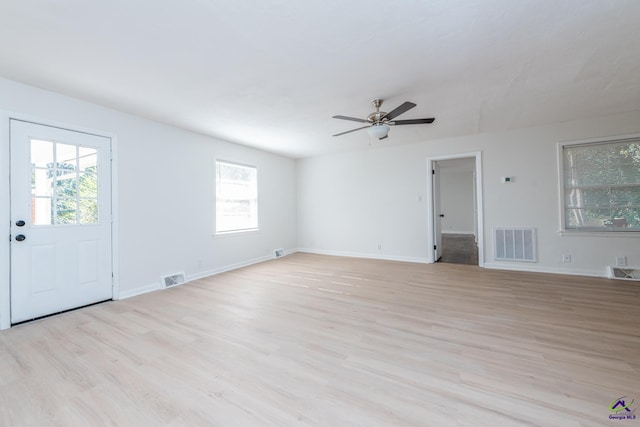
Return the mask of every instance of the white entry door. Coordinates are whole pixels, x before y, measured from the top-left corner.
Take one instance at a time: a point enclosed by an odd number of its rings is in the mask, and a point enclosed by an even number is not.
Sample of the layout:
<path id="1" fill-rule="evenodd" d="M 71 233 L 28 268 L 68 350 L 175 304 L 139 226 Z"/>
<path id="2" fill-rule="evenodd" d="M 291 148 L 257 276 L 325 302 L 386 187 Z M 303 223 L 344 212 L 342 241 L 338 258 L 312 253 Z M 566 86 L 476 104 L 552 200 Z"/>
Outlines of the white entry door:
<path id="1" fill-rule="evenodd" d="M 111 142 L 109 138 L 16 120 L 10 120 L 11 142 L 11 323 L 16 323 L 101 301 L 112 299 L 111 226 L 111 179 L 110 160 Z"/>

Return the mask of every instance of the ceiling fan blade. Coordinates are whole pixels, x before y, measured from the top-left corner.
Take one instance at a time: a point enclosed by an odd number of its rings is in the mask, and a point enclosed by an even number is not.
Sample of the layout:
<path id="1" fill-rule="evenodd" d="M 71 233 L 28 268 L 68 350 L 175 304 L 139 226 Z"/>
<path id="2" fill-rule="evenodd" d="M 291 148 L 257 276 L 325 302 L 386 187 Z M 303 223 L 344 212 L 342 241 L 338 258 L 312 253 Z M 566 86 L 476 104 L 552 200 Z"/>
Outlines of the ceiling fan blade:
<path id="1" fill-rule="evenodd" d="M 368 121 L 364 119 L 356 118 L 345 116 L 340 115 L 336 115 L 331 118 L 346 120 L 354 121 L 364 123 L 369 123 Z"/>
<path id="2" fill-rule="evenodd" d="M 395 120 L 387 123 L 390 125 L 400 125 L 421 124 L 426 124 L 433 123 L 435 119 L 436 118 L 426 118 L 422 119 L 417 119 L 399 120 Z"/>
<path id="3" fill-rule="evenodd" d="M 413 108 L 416 107 L 416 104 L 411 102 L 404 102 L 403 104 L 386 114 L 383 118 L 387 119 L 392 120 L 396 117 Z"/>
<path id="4" fill-rule="evenodd" d="M 370 127 L 371 126 L 366 126 L 362 127 L 350 130 L 333 135 L 331 136 L 340 136 L 346 134 L 363 129 Z"/>

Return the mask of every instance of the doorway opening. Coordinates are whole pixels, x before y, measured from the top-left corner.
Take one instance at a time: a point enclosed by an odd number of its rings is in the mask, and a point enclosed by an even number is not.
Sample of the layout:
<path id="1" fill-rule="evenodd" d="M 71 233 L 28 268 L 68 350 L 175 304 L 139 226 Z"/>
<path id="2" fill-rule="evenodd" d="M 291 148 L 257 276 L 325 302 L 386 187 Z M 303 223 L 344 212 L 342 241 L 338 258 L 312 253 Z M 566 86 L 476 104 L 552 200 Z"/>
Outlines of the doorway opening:
<path id="1" fill-rule="evenodd" d="M 481 154 L 478 152 L 432 158 L 428 159 L 429 173 L 429 188 L 432 196 L 428 198 L 429 205 L 429 220 L 431 227 L 429 246 L 433 248 L 431 262 L 439 262 L 476 265 L 483 266 L 482 186 L 481 179 Z"/>

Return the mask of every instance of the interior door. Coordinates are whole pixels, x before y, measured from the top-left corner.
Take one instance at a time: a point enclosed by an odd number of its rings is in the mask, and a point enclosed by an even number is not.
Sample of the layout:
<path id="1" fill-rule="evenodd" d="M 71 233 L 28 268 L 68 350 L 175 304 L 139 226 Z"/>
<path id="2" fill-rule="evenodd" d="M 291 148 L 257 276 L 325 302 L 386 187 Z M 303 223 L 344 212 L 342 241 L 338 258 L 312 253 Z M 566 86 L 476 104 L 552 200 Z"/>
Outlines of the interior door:
<path id="1" fill-rule="evenodd" d="M 112 299 L 111 226 L 111 181 L 110 158 L 111 142 L 109 138 L 11 119 L 10 127 L 11 137 L 11 323 L 16 323 L 105 300 Z"/>
<path id="2" fill-rule="evenodd" d="M 433 225 L 435 247 L 434 248 L 434 261 L 438 262 L 442 255 L 442 235 L 441 231 L 442 227 L 441 199 L 440 186 L 440 167 L 437 162 L 433 162 L 432 166 L 433 182 L 433 199 L 434 213 L 433 217 L 434 219 L 434 227 Z"/>

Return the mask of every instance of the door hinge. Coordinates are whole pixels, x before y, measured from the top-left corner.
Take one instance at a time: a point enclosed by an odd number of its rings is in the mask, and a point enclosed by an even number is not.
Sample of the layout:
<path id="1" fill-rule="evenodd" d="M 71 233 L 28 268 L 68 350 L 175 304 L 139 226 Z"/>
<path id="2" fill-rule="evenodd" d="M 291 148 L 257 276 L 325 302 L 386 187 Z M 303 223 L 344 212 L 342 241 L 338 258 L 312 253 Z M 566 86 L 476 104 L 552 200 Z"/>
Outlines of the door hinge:
<path id="1" fill-rule="evenodd" d="M 436 170 L 432 169 L 432 175 L 435 175 L 435 171 Z"/>
<path id="2" fill-rule="evenodd" d="M 437 249 L 437 245 L 434 245 L 433 249 L 436 250 Z"/>

